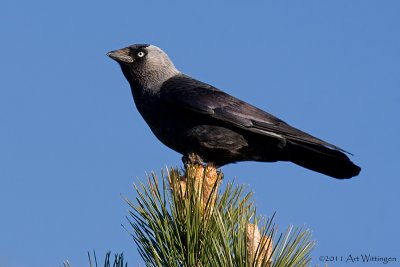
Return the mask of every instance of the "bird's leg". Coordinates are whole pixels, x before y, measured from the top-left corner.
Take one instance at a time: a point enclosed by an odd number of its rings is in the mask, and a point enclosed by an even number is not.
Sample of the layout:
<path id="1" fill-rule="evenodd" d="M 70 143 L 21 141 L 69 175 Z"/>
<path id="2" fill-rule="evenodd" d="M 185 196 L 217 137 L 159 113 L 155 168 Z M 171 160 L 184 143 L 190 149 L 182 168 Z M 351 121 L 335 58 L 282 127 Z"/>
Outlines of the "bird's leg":
<path id="1" fill-rule="evenodd" d="M 204 162 L 200 156 L 194 153 L 187 153 L 189 154 L 185 154 L 182 158 L 182 161 L 186 170 L 190 165 L 200 165 L 204 167 L 207 165 Z"/>
<path id="2" fill-rule="evenodd" d="M 183 156 L 182 159 L 183 164 L 186 171 L 191 167 L 195 167 L 199 168 L 203 170 L 204 169 L 210 168 L 215 169 L 218 174 L 221 178 L 222 179 L 223 178 L 223 174 L 221 171 L 217 170 L 220 166 L 217 165 L 213 163 L 205 163 L 203 159 L 198 155 L 192 152 L 193 153 L 188 153 Z"/>

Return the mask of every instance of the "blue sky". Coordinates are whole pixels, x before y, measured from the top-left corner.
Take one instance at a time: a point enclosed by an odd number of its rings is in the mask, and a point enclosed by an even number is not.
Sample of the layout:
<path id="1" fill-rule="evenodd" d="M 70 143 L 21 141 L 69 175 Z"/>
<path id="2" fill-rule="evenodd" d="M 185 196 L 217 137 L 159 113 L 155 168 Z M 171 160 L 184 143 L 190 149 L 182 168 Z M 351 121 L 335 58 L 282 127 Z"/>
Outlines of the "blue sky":
<path id="1" fill-rule="evenodd" d="M 120 225 L 126 223 L 127 207 L 120 195 L 135 198 L 132 185 L 136 177 L 144 177 L 146 172 L 180 164 L 180 156 L 157 141 L 134 107 L 129 87 L 116 63 L 105 56 L 106 52 L 135 43 L 152 43 L 164 49 L 181 71 L 213 85 L 274 114 L 292 125 L 354 153 L 352 160 L 363 168 L 361 176 L 345 181 L 339 181 L 288 163 L 241 163 L 224 167 L 225 180 L 247 185 L 254 192 L 258 213 L 268 215 L 277 210 L 276 221 L 282 231 L 290 224 L 303 225 L 312 229 L 317 246 L 313 253 L 313 263 L 321 263 L 318 256 L 341 256 L 367 254 L 400 258 L 398 247 L 400 216 L 398 211 L 399 195 L 399 126 L 398 119 L 400 94 L 400 21 L 398 1 L 271 1 L 264 3 L 217 3 L 204 0 L 195 4 L 181 1 L 46 1 L 5 1 L 0 2 L 0 49 L 2 56 L 0 63 L 0 214 L 0 266 L 19 267 L 59 266 L 66 258 L 75 266 L 88 266 L 86 252 L 95 249 L 100 256 L 107 251 L 124 252 L 131 267 L 142 263 L 132 239 Z M 349 264 L 334 262 L 328 266 L 377 266 L 382 264 Z"/>

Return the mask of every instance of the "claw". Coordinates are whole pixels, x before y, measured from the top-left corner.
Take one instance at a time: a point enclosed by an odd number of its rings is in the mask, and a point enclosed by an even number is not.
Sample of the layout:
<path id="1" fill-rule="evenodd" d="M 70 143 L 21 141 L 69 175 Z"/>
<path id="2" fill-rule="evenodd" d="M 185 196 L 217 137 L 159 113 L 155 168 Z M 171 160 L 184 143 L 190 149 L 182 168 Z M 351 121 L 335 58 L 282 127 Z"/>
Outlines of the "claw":
<path id="1" fill-rule="evenodd" d="M 182 157 L 182 161 L 186 169 L 188 165 L 200 165 L 204 167 L 207 165 L 202 159 L 200 156 L 194 153 L 188 153 L 190 154 L 186 154 Z"/>

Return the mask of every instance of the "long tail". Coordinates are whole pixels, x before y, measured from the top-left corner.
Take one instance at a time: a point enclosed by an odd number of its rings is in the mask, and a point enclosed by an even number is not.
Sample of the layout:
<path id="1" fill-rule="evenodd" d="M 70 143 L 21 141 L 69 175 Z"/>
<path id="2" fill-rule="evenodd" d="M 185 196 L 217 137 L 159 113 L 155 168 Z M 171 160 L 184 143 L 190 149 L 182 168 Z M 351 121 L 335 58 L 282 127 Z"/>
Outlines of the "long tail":
<path id="1" fill-rule="evenodd" d="M 356 176 L 360 173 L 361 169 L 360 167 L 356 165 L 342 152 L 318 145 L 314 145 L 293 141 L 288 141 L 284 149 L 285 158 L 290 161 L 305 168 L 339 179 L 347 179 Z"/>

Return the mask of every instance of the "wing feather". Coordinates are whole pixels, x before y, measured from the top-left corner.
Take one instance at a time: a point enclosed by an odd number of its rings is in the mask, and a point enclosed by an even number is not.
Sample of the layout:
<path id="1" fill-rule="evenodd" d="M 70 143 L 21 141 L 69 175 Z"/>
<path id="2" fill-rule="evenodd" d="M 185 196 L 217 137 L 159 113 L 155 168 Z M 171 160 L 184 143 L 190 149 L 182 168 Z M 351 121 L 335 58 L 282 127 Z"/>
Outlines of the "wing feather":
<path id="1" fill-rule="evenodd" d="M 271 136 L 276 138 L 287 139 L 315 145 L 319 145 L 329 147 L 344 152 L 349 153 L 349 152 L 295 128 L 274 116 L 262 110 L 232 96 L 212 86 L 194 79 L 188 76 L 182 74 L 169 79 L 164 83 L 160 90 L 160 97 L 170 105 L 177 106 L 198 113 L 206 115 L 225 123 L 262 135 Z"/>

